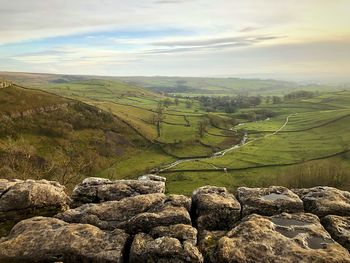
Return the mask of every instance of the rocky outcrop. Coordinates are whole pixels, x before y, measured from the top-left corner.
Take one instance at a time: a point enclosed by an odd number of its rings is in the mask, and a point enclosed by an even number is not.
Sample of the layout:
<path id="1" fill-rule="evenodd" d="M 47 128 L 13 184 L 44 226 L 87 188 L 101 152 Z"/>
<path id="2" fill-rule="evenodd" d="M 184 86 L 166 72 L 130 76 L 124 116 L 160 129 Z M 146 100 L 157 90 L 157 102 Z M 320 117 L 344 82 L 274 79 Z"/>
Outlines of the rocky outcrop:
<path id="1" fill-rule="evenodd" d="M 303 213 L 299 214 L 285 214 L 287 213 L 270 217 L 266 217 L 254 214 L 245 218 L 243 222 L 229 232 L 222 238 L 218 241 L 217 250 L 217 262 L 261 262 L 265 261 L 272 262 L 350 262 L 350 255 L 348 251 L 333 240 L 321 225 L 317 216 Z"/>
<path id="2" fill-rule="evenodd" d="M 315 188 L 301 189 L 292 189 L 302 199 L 304 206 L 305 211 L 311 213 L 315 214 L 320 217 L 331 215 L 350 216 L 350 193 L 346 191 L 342 191 L 338 189 L 331 187 L 313 187 Z"/>
<path id="3" fill-rule="evenodd" d="M 73 191 L 72 198 L 72 202 L 71 206 L 76 207 L 86 203 L 99 203 L 107 201 L 120 200 L 124 198 L 129 197 L 140 195 L 156 193 L 165 193 L 165 178 L 163 177 L 152 175 L 146 175 L 138 179 L 140 180 L 120 180 L 112 181 L 107 179 L 101 178 L 87 178 L 80 184 L 75 187 Z"/>
<path id="4" fill-rule="evenodd" d="M 24 111 L 19 111 L 5 112 L 0 115 L 0 120 L 6 120 L 20 118 L 26 117 L 42 113 L 46 113 L 56 111 L 60 109 L 65 109 L 67 108 L 69 104 L 67 103 L 63 103 L 59 104 L 55 104 L 39 107 L 28 109 Z"/>
<path id="5" fill-rule="evenodd" d="M 350 217 L 342 217 L 333 215 L 329 215 L 323 218 L 322 219 L 322 223 L 323 225 L 333 238 L 335 240 L 350 251 Z"/>
<path id="6" fill-rule="evenodd" d="M 53 216 L 59 212 L 65 211 L 68 207 L 67 203 L 68 201 L 68 197 L 64 191 L 64 187 L 56 182 L 41 180 L 40 181 L 28 180 L 24 181 L 20 180 L 10 180 L 0 179 L 0 236 L 5 235 L 12 226 L 19 221 L 30 217 L 42 215 L 43 216 Z"/>
<path id="7" fill-rule="evenodd" d="M 39 217 L 36 217 L 19 222 L 11 231 L 9 235 L 0 241 L 0 262 L 113 262 L 120 263 L 124 262 L 125 253 L 127 253 L 126 247 L 129 236 L 124 231 L 117 229 L 111 232 L 105 232 L 96 227 L 86 224 L 70 224 L 54 218 Z"/>
<path id="8" fill-rule="evenodd" d="M 197 236 L 197 230 L 189 225 L 178 224 L 180 225 L 174 225 L 167 227 L 158 227 L 153 229 L 149 234 L 141 233 L 136 235 L 132 243 L 130 254 L 129 262 L 137 263 L 140 262 L 162 262 L 166 263 L 171 262 L 177 263 L 184 262 L 203 262 L 203 257 L 196 246 Z"/>
<path id="9" fill-rule="evenodd" d="M 268 188 L 253 188 L 241 187 L 237 189 L 237 197 L 239 201 L 242 205 L 242 215 L 243 217 L 254 213 L 262 215 L 270 216 L 284 212 L 292 213 L 303 212 L 303 203 L 301 199 L 294 193 L 288 189 L 284 187 L 278 186 L 272 186 Z"/>
<path id="10" fill-rule="evenodd" d="M 199 230 L 223 230 L 232 228 L 233 226 L 240 218 L 241 207 L 239 202 L 236 199 L 233 194 L 229 193 L 226 188 L 222 187 L 205 186 L 198 189 L 193 193 L 192 198 L 193 208 L 192 206 L 192 211 L 194 215 L 196 225 Z"/>
<path id="11" fill-rule="evenodd" d="M 167 196 L 163 194 L 147 194 L 127 198 L 117 201 L 111 201 L 98 204 L 89 204 L 83 205 L 77 208 L 68 210 L 55 216 L 67 222 L 82 223 L 86 223 L 94 225 L 105 230 L 112 230 L 117 228 L 124 229 L 129 233 L 147 232 L 154 227 L 158 226 L 174 224 L 191 224 L 191 219 L 189 214 L 190 204 L 190 199 L 184 196 L 175 195 L 171 196 Z"/>
<path id="12" fill-rule="evenodd" d="M 165 262 L 243 262 L 350 262 L 349 246 L 350 228 L 350 218 L 345 216 L 348 212 L 350 193 L 329 187 L 317 187 L 309 189 L 293 189 L 294 193 L 286 188 L 274 186 L 267 188 L 238 188 L 237 198 L 224 187 L 204 186 L 194 191 L 191 198 L 181 195 L 165 195 L 165 178 L 155 175 L 144 175 L 135 180 L 124 180 L 114 181 L 98 178 L 88 178 L 76 187 L 72 194 L 73 202 L 70 202 L 62 186 L 55 182 L 27 180 L 0 180 L 0 229 L 4 227 L 4 222 L 22 220 L 13 227 L 9 235 L 0 239 L 0 262 Z M 53 217 L 36 217 L 38 214 Z M 67 203 L 72 205 L 71 209 L 67 208 Z M 308 213 L 303 212 L 303 206 Z"/>

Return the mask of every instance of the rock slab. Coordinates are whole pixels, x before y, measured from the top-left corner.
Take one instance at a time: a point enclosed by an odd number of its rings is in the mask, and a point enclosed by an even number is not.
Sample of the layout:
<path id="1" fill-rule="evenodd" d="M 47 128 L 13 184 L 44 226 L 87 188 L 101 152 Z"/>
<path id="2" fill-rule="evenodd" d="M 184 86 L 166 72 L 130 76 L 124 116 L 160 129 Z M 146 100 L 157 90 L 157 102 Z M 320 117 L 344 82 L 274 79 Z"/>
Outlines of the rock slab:
<path id="1" fill-rule="evenodd" d="M 268 188 L 255 188 L 239 187 L 237 190 L 237 196 L 238 200 L 241 204 L 242 208 L 242 215 L 243 217 L 254 213 L 262 215 L 270 216 L 284 212 L 291 213 L 296 213 L 304 211 L 303 207 L 303 203 L 301 199 L 294 193 L 288 189 L 284 187 L 278 186 L 272 186 Z"/>
<path id="2" fill-rule="evenodd" d="M 99 203 L 107 201 L 118 201 L 124 198 L 140 195 L 156 193 L 165 193 L 165 178 L 160 176 L 152 175 L 145 175 L 136 180 L 117 180 L 113 181 L 108 179 L 100 178 L 93 177 L 87 178 L 81 183 L 74 188 L 72 195 L 72 207 L 77 207 L 83 204 L 88 203 Z"/>
<path id="3" fill-rule="evenodd" d="M 230 231 L 218 241 L 217 252 L 217 262 L 300 262 L 350 262 L 350 255 L 348 251 L 340 245 L 334 241 L 321 225 L 317 216 L 305 213 L 293 214 L 284 213 L 276 216 L 269 217 L 253 214 L 247 217 L 236 227 Z"/>
<path id="4" fill-rule="evenodd" d="M 24 220 L 17 224 L 6 238 L 1 239 L 0 246 L 0 262 L 90 262 L 99 263 L 101 262 L 120 263 L 124 262 L 126 247 L 129 236 L 124 231 L 117 229 L 111 232 L 105 232 L 96 227 L 86 224 L 70 224 L 54 218 L 39 217 L 35 217 L 30 219 Z"/>
<path id="5" fill-rule="evenodd" d="M 350 251 L 350 217 L 342 217 L 333 215 L 329 215 L 323 218 L 322 219 L 322 224 L 331 235 L 333 238 L 335 240 Z"/>
<path id="6" fill-rule="evenodd" d="M 68 207 L 69 198 L 64 191 L 65 189 L 63 186 L 56 182 L 43 180 L 28 180 L 24 181 L 20 180 L 10 180 L 0 179 L 0 236 L 7 234 L 9 229 L 16 223 L 21 220 L 35 216 L 52 216 L 59 212 L 65 211 Z"/>
<path id="7" fill-rule="evenodd" d="M 179 224 L 181 225 L 174 225 L 166 227 L 159 227 L 155 228 L 148 234 L 142 233 L 138 233 L 135 237 L 132 244 L 130 252 L 129 262 L 135 263 L 150 262 L 177 263 L 186 262 L 203 263 L 203 257 L 196 246 L 197 234 L 197 230 L 189 225 Z"/>
<path id="8" fill-rule="evenodd" d="M 157 226 L 164 226 L 174 224 L 191 224 L 191 219 L 189 213 L 191 203 L 189 198 L 179 195 L 173 195 L 167 196 L 163 194 L 146 194 L 122 199 L 119 201 L 111 201 L 98 204 L 86 204 L 74 209 L 71 209 L 57 215 L 56 217 L 67 222 L 74 223 L 85 223 L 94 225 L 104 230 L 112 230 L 118 228 L 126 230 L 129 234 L 135 234 L 139 232 L 147 232 L 151 229 Z"/>
<path id="9" fill-rule="evenodd" d="M 231 229 L 236 222 L 240 220 L 240 216 L 241 208 L 240 203 L 236 199 L 234 195 L 228 192 L 226 188 L 223 187 L 205 186 L 198 189 L 193 193 L 192 198 L 192 212 L 195 218 L 196 227 L 200 230 L 220 230 Z"/>
<path id="10" fill-rule="evenodd" d="M 320 217 L 324 216 L 329 215 L 350 216 L 350 192 L 344 191 L 331 187 L 326 186 L 322 187 L 298 189 L 291 190 L 296 193 L 302 200 L 304 204 L 305 211 L 316 215 Z"/>

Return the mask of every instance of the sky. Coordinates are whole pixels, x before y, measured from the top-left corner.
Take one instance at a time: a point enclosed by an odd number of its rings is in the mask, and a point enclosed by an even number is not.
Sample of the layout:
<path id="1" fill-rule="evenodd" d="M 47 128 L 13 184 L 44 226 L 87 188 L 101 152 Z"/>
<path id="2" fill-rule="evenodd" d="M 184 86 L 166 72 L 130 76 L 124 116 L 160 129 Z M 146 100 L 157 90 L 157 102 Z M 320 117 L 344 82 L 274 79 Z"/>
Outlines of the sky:
<path id="1" fill-rule="evenodd" d="M 121 76 L 183 76 L 267 78 L 297 80 L 346 81 L 350 80 L 350 0 L 214 0 L 49 0 L 0 0 L 0 71 L 38 72 L 72 74 Z"/>

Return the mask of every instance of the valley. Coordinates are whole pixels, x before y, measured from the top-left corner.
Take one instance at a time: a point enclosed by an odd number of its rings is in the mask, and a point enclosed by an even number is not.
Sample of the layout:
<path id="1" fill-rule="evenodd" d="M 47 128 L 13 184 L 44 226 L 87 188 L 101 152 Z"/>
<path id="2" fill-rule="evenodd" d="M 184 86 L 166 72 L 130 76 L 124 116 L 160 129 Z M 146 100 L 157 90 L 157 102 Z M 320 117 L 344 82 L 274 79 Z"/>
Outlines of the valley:
<path id="1" fill-rule="evenodd" d="M 174 193 L 188 194 L 195 188 L 209 184 L 227 187 L 233 191 L 238 186 L 260 186 L 278 184 L 290 187 L 308 187 L 320 184 L 325 184 L 348 190 L 350 186 L 350 91 L 343 87 L 317 86 L 300 87 L 292 83 L 260 81 L 256 80 L 232 84 L 233 80 L 219 80 L 216 85 L 225 85 L 220 91 L 207 84 L 209 80 L 185 79 L 181 83 L 189 83 L 194 87 L 202 87 L 206 89 L 205 96 L 229 96 L 239 98 L 259 98 L 259 104 L 241 107 L 228 112 L 221 109 L 207 111 L 209 107 L 216 107 L 215 103 L 204 107 L 195 90 L 188 89 L 170 93 L 159 91 L 160 83 L 166 83 L 164 79 L 145 79 L 119 78 L 55 75 L 2 74 L 8 79 L 23 86 L 41 90 L 58 100 L 66 100 L 74 104 L 78 102 L 111 116 L 125 129 L 117 139 L 103 132 L 105 126 L 112 128 L 113 124 L 108 121 L 94 126 L 93 131 L 89 128 L 71 131 L 65 141 L 80 141 L 81 149 L 89 157 L 97 149 L 81 142 L 92 137 L 99 141 L 103 138 L 112 152 L 109 157 L 99 157 L 101 164 L 88 172 L 81 172 L 81 176 L 96 176 L 114 179 L 133 178 L 148 172 L 159 173 L 168 178 L 167 192 Z M 14 140 L 25 139 L 35 148 L 42 135 L 28 134 L 26 127 L 20 127 Z M 307 90 L 313 96 L 282 100 L 284 95 L 291 94 L 299 90 Z M 242 85 L 251 85 L 251 95 L 241 94 Z M 45 137 L 46 145 L 58 140 L 50 135 Z M 47 153 L 40 149 L 39 156 L 47 159 Z M 119 149 L 118 140 L 127 141 L 122 145 L 129 145 Z M 169 78 L 167 82 L 169 87 L 176 81 Z M 4 134 L 1 140 L 5 141 L 9 134 Z M 2 104 L 5 110 L 13 106 Z M 269 92 L 263 88 L 273 86 Z M 275 97 L 282 98 L 279 102 Z"/>

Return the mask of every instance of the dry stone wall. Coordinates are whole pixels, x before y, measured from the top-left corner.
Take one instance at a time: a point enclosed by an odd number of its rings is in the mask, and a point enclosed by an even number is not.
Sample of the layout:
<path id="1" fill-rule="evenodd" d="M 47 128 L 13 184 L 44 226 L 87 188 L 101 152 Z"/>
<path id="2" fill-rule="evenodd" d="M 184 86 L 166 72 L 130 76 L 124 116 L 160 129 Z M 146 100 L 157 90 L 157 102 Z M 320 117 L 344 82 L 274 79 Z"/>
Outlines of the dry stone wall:
<path id="1" fill-rule="evenodd" d="M 350 262 L 350 193 L 330 187 L 318 187 L 306 189 L 289 189 L 278 186 L 272 186 L 268 188 L 239 188 L 235 194 L 223 187 L 205 186 L 195 190 L 191 197 L 165 194 L 165 178 L 155 175 L 145 175 L 136 180 L 119 180 L 115 181 L 99 178 L 88 178 L 76 187 L 69 197 L 64 191 L 64 187 L 55 182 L 43 180 L 0 180 L 0 262 L 171 262 L 306 262 Z"/>

